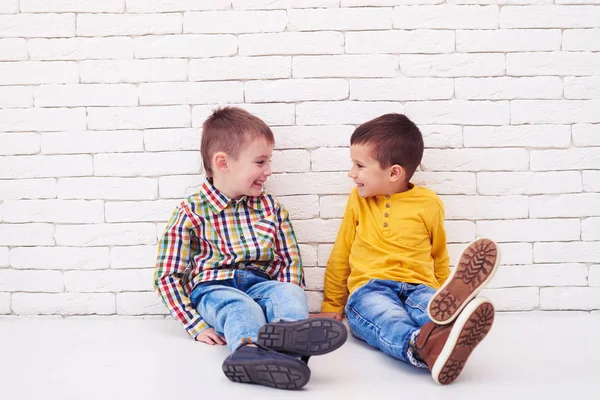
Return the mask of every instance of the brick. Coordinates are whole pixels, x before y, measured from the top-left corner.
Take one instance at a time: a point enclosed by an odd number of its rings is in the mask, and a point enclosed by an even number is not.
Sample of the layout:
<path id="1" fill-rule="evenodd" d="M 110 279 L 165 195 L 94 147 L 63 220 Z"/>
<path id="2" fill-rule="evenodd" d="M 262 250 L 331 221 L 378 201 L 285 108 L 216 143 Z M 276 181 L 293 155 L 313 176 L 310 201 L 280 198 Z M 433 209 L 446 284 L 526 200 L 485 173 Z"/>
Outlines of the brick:
<path id="1" fill-rule="evenodd" d="M 352 182 L 347 176 L 347 172 L 319 172 L 317 173 L 311 172 L 309 173 L 287 174 L 275 174 L 270 177 L 266 184 L 268 192 L 276 196 L 291 195 L 303 195 L 307 193 L 320 195 L 335 194 L 348 194 L 353 186 Z"/>
<path id="2" fill-rule="evenodd" d="M 587 218 L 582 221 L 582 226 L 581 239 L 585 241 L 600 240 L 600 218 L 596 217 L 597 218 Z"/>
<path id="3" fill-rule="evenodd" d="M 492 288 L 517 287 L 540 286 L 561 286 L 565 285 L 572 286 L 587 286 L 587 282 L 588 270 L 586 264 L 567 263 L 563 264 L 541 264 L 517 266 L 501 266 L 488 286 Z"/>
<path id="4" fill-rule="evenodd" d="M 79 80 L 79 68 L 76 62 L 31 62 L 30 61 L 17 63 L 13 62 L 0 62 L 0 85 L 9 85 L 13 84 L 22 85 L 28 84 L 33 85 L 48 83 L 77 83 Z"/>
<path id="5" fill-rule="evenodd" d="M 409 100 L 428 100 L 449 99 L 453 97 L 454 91 L 454 81 L 450 79 L 424 78 L 399 78 L 395 79 L 372 79 L 352 80 L 350 83 L 350 100 L 394 100 L 398 101 Z"/>
<path id="6" fill-rule="evenodd" d="M 389 53 L 428 54 L 449 53 L 454 52 L 455 46 L 455 35 L 454 31 L 446 30 L 392 30 L 388 31 L 348 32 L 345 36 L 345 52 L 350 54 L 355 53 Z"/>
<path id="7" fill-rule="evenodd" d="M 540 242 L 563 241 L 578 240 L 580 235 L 581 227 L 580 219 L 559 219 L 555 220 L 541 219 L 524 219 L 522 220 L 488 221 L 477 221 L 477 234 L 481 237 L 489 237 L 498 242 L 513 242 L 517 241 L 526 242 Z"/>
<path id="8" fill-rule="evenodd" d="M 99 200 L 94 200 L 90 201 L 84 200 L 10 200 L 4 202 L 4 210 L 6 214 L 4 220 L 8 222 L 18 223 L 35 222 L 74 223 L 91 223 L 104 221 L 104 202 Z"/>
<path id="9" fill-rule="evenodd" d="M 247 33 L 280 32 L 285 31 L 287 19 L 285 10 L 277 10 L 275 11 L 217 11 L 195 12 L 188 12 L 184 13 L 183 28 L 184 33 L 232 33 L 236 34 Z"/>
<path id="10" fill-rule="evenodd" d="M 572 127 L 573 143 L 577 146 L 600 146 L 600 125 L 582 124 L 574 124 Z"/>
<path id="11" fill-rule="evenodd" d="M 93 172 L 93 164 L 91 155 L 70 155 L 66 156 L 22 156 L 6 157 L 0 158 L 0 178 L 37 178 L 65 176 L 80 176 L 91 175 Z"/>
<path id="12" fill-rule="evenodd" d="M 20 247 L 12 248 L 10 253 L 11 259 L 11 266 L 15 268 L 43 270 L 47 269 L 66 270 L 91 270 L 108 268 L 109 264 L 109 247 L 103 247 L 78 248 L 74 247 L 41 247 Z"/>
<path id="13" fill-rule="evenodd" d="M 116 154 L 101 154 L 95 155 L 94 164 L 94 174 L 98 176 L 153 176 L 183 174 L 191 174 L 200 172 L 200 155 L 196 152 L 163 152 L 159 153 L 138 153 Z"/>
<path id="14" fill-rule="evenodd" d="M 245 35 L 240 35 L 238 40 L 239 54 L 244 56 L 253 55 L 285 55 L 308 54 L 340 54 L 343 52 L 344 40 L 344 35 L 340 32 L 283 32 L 281 33 L 251 34 Z"/>
<path id="15" fill-rule="evenodd" d="M 589 286 L 600 286 L 600 265 L 591 265 L 589 271 L 589 276 L 588 278 Z"/>
<path id="16" fill-rule="evenodd" d="M 202 57 L 231 56 L 237 54 L 237 38 L 232 35 L 169 35 L 167 36 L 148 36 L 136 38 L 134 42 L 135 52 L 136 58 L 169 58 L 192 57 Z"/>
<path id="17" fill-rule="evenodd" d="M 148 268 L 154 267 L 157 255 L 157 245 L 150 245 L 148 246 L 134 246 L 112 247 L 110 250 L 110 267 L 115 269 Z"/>
<path id="18" fill-rule="evenodd" d="M 600 200 L 600 193 L 582 193 L 578 194 L 546 195 L 530 197 L 530 218 L 580 217 L 595 216 L 600 216 L 600 210 L 597 205 Z"/>
<path id="19" fill-rule="evenodd" d="M 0 86 L 0 108 L 10 108 L 33 107 L 33 88 L 29 87 L 21 86 Z M 1 48 L 0 53 L 1 55 Z"/>
<path id="20" fill-rule="evenodd" d="M 429 172 L 417 171 L 411 180 L 415 184 L 424 186 L 432 190 L 438 194 L 468 194 L 473 195 L 477 194 L 476 187 L 476 177 L 474 173 L 464 172 Z"/>
<path id="21" fill-rule="evenodd" d="M 155 201 L 141 201 L 111 202 L 107 202 L 105 207 L 106 217 L 106 222 L 153 222 L 162 221 L 167 222 L 173 211 L 173 209 L 181 202 L 178 200 L 159 200 Z"/>
<path id="22" fill-rule="evenodd" d="M 509 103 L 505 101 L 492 102 L 488 101 L 478 101 L 450 100 L 449 101 L 423 102 L 410 102 L 406 103 L 406 115 L 414 121 L 417 125 L 424 124 L 452 124 L 475 125 L 503 125 L 509 123 L 510 116 Z"/>
<path id="23" fill-rule="evenodd" d="M 246 103 L 242 104 L 229 104 L 232 106 L 242 108 L 260 118 L 269 126 L 278 125 L 294 125 L 295 121 L 295 105 L 293 104 L 276 103 L 262 104 L 253 104 Z M 192 107 L 192 126 L 197 127 L 201 127 L 205 120 L 210 116 L 217 105 L 201 105 Z"/>
<path id="24" fill-rule="evenodd" d="M 62 272 L 58 271 L 44 271 L 24 270 L 0 269 L 0 291 L 11 292 L 62 292 L 64 288 Z"/>
<path id="25" fill-rule="evenodd" d="M 318 31 L 322 30 L 343 31 L 352 31 L 371 30 L 392 29 L 392 8 L 328 8 L 326 9 L 289 10 L 287 29 L 290 31 Z"/>
<path id="26" fill-rule="evenodd" d="M 175 13 L 171 14 L 146 14 L 142 15 L 130 14 L 77 14 L 77 36 L 86 36 L 90 37 L 95 36 L 134 36 L 151 34 L 155 35 L 177 33 L 181 33 L 183 23 L 181 14 Z"/>
<path id="27" fill-rule="evenodd" d="M 394 29 L 417 29 L 422 28 L 445 29 L 494 29 L 498 27 L 499 11 L 498 6 L 494 5 L 486 6 L 471 6 L 439 5 L 431 6 L 426 5 L 418 7 L 400 6 L 394 8 Z"/>
<path id="28" fill-rule="evenodd" d="M 0 13 L 18 13 L 19 11 L 19 0 L 6 0 L 1 3 L 0 4 Z M 6 304 L 9 304 L 8 300 L 10 299 L 6 298 L 7 302 Z"/>
<path id="29" fill-rule="evenodd" d="M 3 314 L 10 314 L 11 312 L 11 294 L 9 293 L 0 293 L 0 315 Z"/>
<path id="30" fill-rule="evenodd" d="M 600 68 L 600 53 L 572 52 L 538 52 L 536 53 L 521 53 L 507 54 L 506 59 L 506 71 L 507 75 L 520 76 L 532 76 L 539 75 L 542 70 L 545 75 L 595 75 Z"/>
<path id="31" fill-rule="evenodd" d="M 154 224 L 150 223 L 116 223 L 113 224 L 73 225 L 57 225 L 55 235 L 57 245 L 64 246 L 78 246 L 82 247 L 138 245 L 156 244 L 156 229 Z"/>
<path id="32" fill-rule="evenodd" d="M 308 151 L 304 150 L 280 150 L 274 152 L 272 158 L 272 170 L 274 173 L 289 172 L 308 172 L 310 169 L 310 156 Z"/>
<path id="33" fill-rule="evenodd" d="M 392 102 L 346 102 L 311 102 L 298 104 L 296 108 L 297 125 L 317 125 L 340 124 L 361 124 L 382 114 L 394 112 L 403 113 L 403 107 L 401 104 Z"/>
<path id="34" fill-rule="evenodd" d="M 0 267 L 5 267 L 9 266 L 10 262 L 9 261 L 9 248 L 7 247 L 0 247 Z"/>
<path id="35" fill-rule="evenodd" d="M 318 208 L 320 211 L 320 218 L 342 218 L 344 214 L 346 207 L 348 199 L 348 195 L 335 195 L 333 196 L 322 196 L 320 199 L 320 204 Z"/>
<path id="36" fill-rule="evenodd" d="M 43 133 L 41 136 L 41 144 L 42 152 L 46 154 L 65 154 L 113 152 L 143 151 L 143 132 L 135 131 L 83 131 L 81 132 L 61 132 Z"/>
<path id="37" fill-rule="evenodd" d="M 330 255 L 333 248 L 333 244 L 319 244 L 318 247 L 318 265 L 324 267 L 325 267 L 328 261 Z"/>
<path id="38" fill-rule="evenodd" d="M 88 125 L 88 129 L 96 130 L 138 129 L 180 127 L 190 127 L 190 108 L 186 105 L 175 105 L 173 106 L 156 106 L 134 107 L 115 107 L 87 108 L 88 115 L 87 119 Z"/>
<path id="39" fill-rule="evenodd" d="M 305 126 L 275 127 L 272 129 L 276 140 L 275 149 L 298 148 L 337 147 L 346 146 L 350 143 L 350 136 L 354 130 L 354 126 L 348 125 L 338 125 L 322 126 Z"/>
<path id="40" fill-rule="evenodd" d="M 530 155 L 531 159 L 530 164 L 530 169 L 534 171 L 559 170 L 564 170 L 595 169 L 600 168 L 600 148 L 591 147 L 589 148 L 572 148 L 564 150 L 549 150 L 531 151 Z"/>
<path id="41" fill-rule="evenodd" d="M 19 180 L 15 179 L 7 180 L 0 180 L 0 191 L 3 201 L 19 199 L 33 199 L 56 198 L 56 181 L 53 177 L 46 179 L 35 179 Z"/>
<path id="42" fill-rule="evenodd" d="M 126 37 L 109 37 L 105 38 L 75 38 L 53 39 L 31 39 L 28 41 L 29 47 L 29 55 L 32 60 L 70 60 L 119 59 L 129 59 L 133 58 L 133 39 Z"/>
<path id="43" fill-rule="evenodd" d="M 458 54 L 428 55 L 400 55 L 400 67 L 401 71 L 405 76 L 426 77 L 452 77 L 475 76 L 501 76 L 505 74 L 505 58 L 504 54 Z"/>
<path id="44" fill-rule="evenodd" d="M 312 220 L 299 220 L 294 222 L 294 228 L 297 238 L 300 243 L 318 243 L 325 242 L 334 243 L 341 221 L 340 219 L 330 219 L 326 220 L 314 219 Z"/>
<path id="45" fill-rule="evenodd" d="M 300 253 L 303 266 L 308 267 L 316 266 L 317 260 L 317 246 L 313 245 L 299 244 Z"/>
<path id="46" fill-rule="evenodd" d="M 592 77 L 564 77 L 564 87 L 565 98 L 574 99 L 596 99 L 600 98 L 600 76 L 596 76 Z"/>
<path id="47" fill-rule="evenodd" d="M 0 242 L 4 246 L 31 246 L 54 245 L 54 224 L 46 224 L 36 223 L 34 224 L 0 224 Z"/>
<path id="48" fill-rule="evenodd" d="M 598 26 L 598 20 L 600 20 L 600 10 L 593 6 L 556 6 L 552 5 L 544 6 L 516 7 L 506 6 L 501 9 L 500 14 L 500 28 L 584 28 L 588 27 L 593 28 Z"/>
<path id="49" fill-rule="evenodd" d="M 396 76 L 397 70 L 397 57 L 389 55 L 348 55 L 334 56 L 330 55 L 328 56 L 304 56 L 294 57 L 292 64 L 292 68 L 293 76 L 297 78 L 302 77 L 392 77 Z"/>
<path id="50" fill-rule="evenodd" d="M 564 31 L 563 30 L 562 45 L 563 50 L 578 51 L 600 51 L 600 29 L 568 29 Z"/>
<path id="51" fill-rule="evenodd" d="M 463 131 L 461 126 L 449 125 L 420 125 L 419 127 L 424 139 L 425 148 L 451 148 L 462 147 L 463 143 Z"/>
<path id="52" fill-rule="evenodd" d="M 299 196 L 282 196 L 278 198 L 279 202 L 284 206 L 289 213 L 292 220 L 311 219 L 319 216 L 319 199 L 317 195 L 301 195 Z"/>
<path id="53" fill-rule="evenodd" d="M 56 191 L 58 198 L 65 199 L 87 199 L 91 200 L 95 199 L 114 200 L 149 200 L 157 198 L 158 190 L 158 182 L 156 178 L 144 178 L 140 177 L 132 178 L 114 178 L 92 177 L 86 177 L 84 178 L 59 178 Z"/>
<path id="54" fill-rule="evenodd" d="M 138 91 L 136 85 L 126 84 L 117 85 L 77 84 L 71 85 L 45 85 L 39 86 L 34 89 L 35 107 L 67 107 L 90 106 L 138 106 Z"/>
<path id="55" fill-rule="evenodd" d="M 40 138 L 38 134 L 34 133 L 26 133 L 21 132 L 17 133 L 5 133 L 7 134 L 0 133 L 0 155 L 25 155 L 38 153 L 40 149 Z"/>
<path id="56" fill-rule="evenodd" d="M 291 77 L 291 57 L 274 56 L 258 57 L 246 57 L 239 56 L 235 57 L 213 58 L 190 60 L 188 69 L 189 73 L 189 80 L 194 81 L 235 80 L 241 79 L 245 80 L 252 79 L 270 79 L 287 78 Z"/>
<path id="57" fill-rule="evenodd" d="M 563 81 L 558 77 L 526 77 L 522 78 L 502 77 L 496 78 L 459 78 L 455 80 L 456 88 L 456 99 L 490 100 L 535 99 L 558 99 L 562 97 L 563 93 Z"/>
<path id="58" fill-rule="evenodd" d="M 347 171 L 351 166 L 351 162 L 349 148 L 322 148 L 311 151 L 311 171 Z"/>
<path id="59" fill-rule="evenodd" d="M 600 259 L 600 241 L 592 242 L 592 241 L 585 242 L 570 242 L 534 243 L 534 258 L 536 263 L 543 262 L 550 262 L 554 263 L 561 262 L 586 262 L 593 263 Z"/>
<path id="60" fill-rule="evenodd" d="M 205 177 L 198 175 L 186 175 L 184 176 L 163 176 L 159 177 L 159 198 L 174 198 L 181 199 L 186 198 L 190 195 L 198 191 Z"/>
<path id="61" fill-rule="evenodd" d="M 193 83 L 189 82 L 174 82 L 172 83 L 143 83 L 140 85 L 139 98 L 140 105 L 164 105 L 197 104 L 232 103 L 244 102 L 244 84 L 241 82 L 197 82 Z"/>
<path id="62" fill-rule="evenodd" d="M 141 292 L 137 293 L 131 292 L 117 293 L 117 314 L 124 315 L 161 315 L 168 314 L 168 311 L 155 292 Z"/>
<path id="63" fill-rule="evenodd" d="M 520 126 L 506 125 L 495 127 L 464 127 L 464 147 L 517 147 L 540 148 L 569 148 L 571 141 L 571 130 L 569 125 L 524 125 Z"/>
<path id="64" fill-rule="evenodd" d="M 527 170 L 529 162 L 529 155 L 525 149 L 425 149 L 424 156 L 421 164 L 423 171 L 470 171 L 479 172 L 484 171 Z"/>
<path id="65" fill-rule="evenodd" d="M 561 46 L 561 31 L 557 29 L 534 30 L 522 29 L 496 30 L 465 30 L 456 32 L 456 51 L 461 52 L 507 52 L 530 51 L 545 51 L 560 50 Z"/>
<path id="66" fill-rule="evenodd" d="M 497 219 L 503 219 L 528 218 L 528 198 L 525 196 L 468 196 L 443 195 L 442 199 L 445 205 L 447 220 L 456 219 L 476 220 Z"/>
<path id="67" fill-rule="evenodd" d="M 85 129 L 85 124 L 86 112 L 84 108 L 56 108 L 50 109 L 31 108 L 27 109 L 8 109 L 0 110 L 0 131 L 14 132 L 33 131 L 48 131 L 71 130 Z"/>
<path id="68" fill-rule="evenodd" d="M 112 292 L 135 291 L 149 291 L 153 289 L 153 269 L 138 269 L 136 270 L 114 270 L 92 271 L 67 271 L 64 276 L 65 284 L 65 292 L 71 292 L 83 293 L 92 292 Z"/>
<path id="69" fill-rule="evenodd" d="M 92 13 L 114 12 L 119 13 L 125 11 L 125 5 L 123 0 L 105 0 L 101 2 L 93 0 L 20 0 L 20 12 L 31 12 L 35 13 L 42 12 L 69 12 Z"/>
<path id="70" fill-rule="evenodd" d="M 201 137 L 201 130 L 194 128 L 187 128 L 183 129 L 158 129 L 146 130 L 143 132 L 144 142 L 144 147 L 146 151 L 166 151 L 189 150 L 198 150 L 199 148 Z"/>
<path id="71" fill-rule="evenodd" d="M 0 39 L 0 61 L 14 61 L 27 60 L 28 57 L 27 42 L 24 38 L 7 38 L 5 39 Z"/>
<path id="72" fill-rule="evenodd" d="M 582 186 L 581 173 L 578 171 L 558 171 L 556 172 L 543 172 L 539 173 L 525 172 L 482 172 L 477 174 L 477 191 L 483 195 L 500 195 L 523 194 L 531 195 L 548 194 L 575 193 L 582 191 Z"/>
<path id="73" fill-rule="evenodd" d="M 187 72 L 187 60 L 173 59 L 167 59 L 163 60 L 86 60 L 81 63 L 81 82 L 88 83 L 129 83 L 178 81 L 182 81 L 186 80 Z"/>
<path id="74" fill-rule="evenodd" d="M 475 223 L 470 221 L 448 221 L 445 223 L 445 227 L 447 238 L 447 243 L 469 243 L 475 239 L 476 227 Z"/>
<path id="75" fill-rule="evenodd" d="M 0 14 L 0 37 L 70 37 L 75 36 L 75 14 L 53 14 L 49 13 L 39 14 L 34 14 L 22 13 L 24 14 L 6 15 Z"/>
<path id="76" fill-rule="evenodd" d="M 314 268 L 306 268 L 304 269 L 306 284 L 306 289 L 309 291 L 314 291 L 318 290 L 322 291 L 324 288 L 324 282 L 325 268 L 312 267 Z"/>
<path id="77" fill-rule="evenodd" d="M 574 287 L 551 287 L 547 288 L 541 288 L 540 305 L 540 309 L 563 310 L 592 310 L 600 308 L 600 288 L 594 287 L 584 287 L 580 288 Z"/>
<path id="78" fill-rule="evenodd" d="M 600 171 L 583 171 L 583 187 L 584 191 L 589 192 L 600 192 Z"/>
<path id="79" fill-rule="evenodd" d="M 14 293 L 12 297 L 12 309 L 15 315 L 41 315 L 54 314 L 65 315 L 114 314 L 116 310 L 115 303 L 115 294 L 110 293 L 92 294 L 66 293 L 49 294 L 37 293 Z"/>
<path id="80" fill-rule="evenodd" d="M 339 0 L 289 0 L 290 6 L 293 8 L 303 8 L 326 7 L 339 7 Z M 271 4 L 274 2 L 271 0 L 233 0 L 232 3 L 234 8 L 239 8 L 240 6 L 249 7 L 250 4 L 256 3 L 260 4 L 262 3 Z M 275 4 L 282 2 L 284 4 L 288 3 L 284 0 L 278 0 Z"/>
<path id="81" fill-rule="evenodd" d="M 216 10 L 229 9 L 231 5 L 231 0 L 205 0 L 201 2 L 194 0 L 126 0 L 127 12 L 130 13 L 157 13 L 166 12 L 189 11 Z"/>
<path id="82" fill-rule="evenodd" d="M 573 123 L 600 122 L 600 115 L 597 111 L 600 107 L 600 100 L 515 100 L 511 102 L 511 124 L 519 124 L 552 123 L 559 124 L 564 123 L 568 124 Z"/>
<path id="83" fill-rule="evenodd" d="M 481 295 L 491 300 L 494 306 L 497 311 L 527 311 L 539 308 L 540 300 L 539 288 L 535 287 L 529 288 L 514 288 L 492 289 L 484 289 Z"/>
<path id="84" fill-rule="evenodd" d="M 291 102 L 317 100 L 343 100 L 348 98 L 349 86 L 347 81 L 342 79 L 294 79 L 292 80 L 283 80 L 251 81 L 245 83 L 244 95 L 246 102 Z M 222 83 L 217 84 L 222 86 Z"/>
<path id="85" fill-rule="evenodd" d="M 307 296 L 307 301 L 308 305 L 309 313 L 315 313 L 320 312 L 324 296 L 322 292 L 316 291 L 308 291 L 306 292 Z"/>
<path id="86" fill-rule="evenodd" d="M 533 263 L 532 250 L 532 243 L 498 243 L 501 255 L 501 265 L 529 265 Z M 455 265 L 461 253 L 465 247 L 465 244 L 448 244 L 448 250 L 450 257 L 450 264 Z"/>

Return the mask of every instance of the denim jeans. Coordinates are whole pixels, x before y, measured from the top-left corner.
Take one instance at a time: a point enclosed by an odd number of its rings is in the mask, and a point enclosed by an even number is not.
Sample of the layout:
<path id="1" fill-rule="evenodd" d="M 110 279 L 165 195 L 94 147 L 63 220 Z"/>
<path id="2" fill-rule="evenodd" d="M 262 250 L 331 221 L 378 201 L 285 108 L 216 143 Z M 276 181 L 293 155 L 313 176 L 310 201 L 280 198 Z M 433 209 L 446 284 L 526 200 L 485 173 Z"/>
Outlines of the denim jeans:
<path id="1" fill-rule="evenodd" d="M 307 299 L 303 289 L 294 284 L 272 280 L 267 275 L 257 271 L 245 270 L 236 270 L 234 278 L 225 280 L 204 282 L 197 285 L 190 296 L 192 306 L 197 309 L 204 321 L 214 328 L 217 333 L 225 337 L 230 350 L 234 352 L 242 343 L 256 342 L 259 328 L 269 322 L 290 321 L 296 321 L 308 318 L 308 312 Z"/>
<path id="2" fill-rule="evenodd" d="M 428 302 L 436 291 L 432 288 L 422 284 L 418 285 L 387 280 L 378 280 L 372 279 L 353 293 L 348 300 L 345 310 L 350 329 L 353 335 L 393 357 L 409 363 L 418 367 L 427 367 L 414 354 L 414 344 L 421 327 L 430 320 L 427 311 Z"/>

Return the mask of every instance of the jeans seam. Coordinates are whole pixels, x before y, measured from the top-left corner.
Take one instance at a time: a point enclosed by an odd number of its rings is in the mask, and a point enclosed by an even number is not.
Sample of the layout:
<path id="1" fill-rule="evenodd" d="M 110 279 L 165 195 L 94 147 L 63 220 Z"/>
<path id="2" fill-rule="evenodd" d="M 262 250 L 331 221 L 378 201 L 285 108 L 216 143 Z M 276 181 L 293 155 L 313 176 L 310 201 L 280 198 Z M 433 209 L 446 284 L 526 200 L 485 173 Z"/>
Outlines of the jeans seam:
<path id="1" fill-rule="evenodd" d="M 353 307 L 349 306 L 348 307 L 357 317 L 358 318 L 374 327 L 376 329 L 379 339 L 386 343 L 388 346 L 393 347 L 400 347 L 402 350 L 404 347 L 403 345 L 399 346 L 396 344 L 391 343 L 385 339 L 380 335 L 381 330 L 377 325 L 365 318 L 357 311 L 353 308 Z"/>

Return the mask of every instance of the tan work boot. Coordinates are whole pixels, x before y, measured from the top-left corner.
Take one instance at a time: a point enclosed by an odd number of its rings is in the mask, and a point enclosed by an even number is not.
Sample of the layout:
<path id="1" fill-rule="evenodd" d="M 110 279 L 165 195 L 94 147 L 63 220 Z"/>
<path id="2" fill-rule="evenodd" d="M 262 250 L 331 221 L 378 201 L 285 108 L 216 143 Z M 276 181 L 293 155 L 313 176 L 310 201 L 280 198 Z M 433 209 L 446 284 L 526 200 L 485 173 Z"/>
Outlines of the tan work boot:
<path id="1" fill-rule="evenodd" d="M 435 323 L 441 325 L 450 323 L 458 316 L 461 311 L 485 286 L 493 277 L 497 269 L 500 259 L 499 249 L 496 243 L 489 239 L 483 238 L 474 241 L 467 246 L 461 254 L 458 262 L 451 275 L 431 299 L 428 306 L 428 313 L 431 320 Z"/>
<path id="2" fill-rule="evenodd" d="M 427 364 L 435 381 L 441 384 L 449 384 L 457 379 L 473 349 L 480 343 L 490 330 L 494 319 L 494 308 L 490 301 L 482 297 L 478 297 L 468 304 L 453 324 L 445 325 L 440 325 L 430 322 L 426 323 L 421 329 L 416 342 L 417 355 Z"/>

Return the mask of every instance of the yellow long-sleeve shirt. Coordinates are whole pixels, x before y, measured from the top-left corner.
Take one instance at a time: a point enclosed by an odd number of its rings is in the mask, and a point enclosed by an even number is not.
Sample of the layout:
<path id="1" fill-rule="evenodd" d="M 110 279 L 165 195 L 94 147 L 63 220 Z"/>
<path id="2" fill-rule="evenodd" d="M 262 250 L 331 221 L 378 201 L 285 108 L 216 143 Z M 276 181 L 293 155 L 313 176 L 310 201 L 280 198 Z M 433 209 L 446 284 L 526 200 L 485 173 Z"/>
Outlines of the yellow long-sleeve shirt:
<path id="1" fill-rule="evenodd" d="M 356 188 L 350 194 L 341 226 L 328 262 L 325 275 L 324 300 L 321 311 L 343 313 L 348 296 L 371 279 L 391 280 L 425 285 L 438 289 L 449 276 L 449 258 L 446 245 L 446 236 L 444 226 L 444 207 L 442 202 L 434 192 L 424 187 L 414 186 L 407 191 L 391 195 L 361 198 Z"/>

